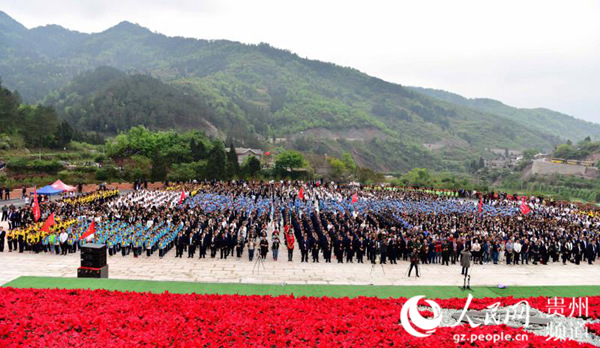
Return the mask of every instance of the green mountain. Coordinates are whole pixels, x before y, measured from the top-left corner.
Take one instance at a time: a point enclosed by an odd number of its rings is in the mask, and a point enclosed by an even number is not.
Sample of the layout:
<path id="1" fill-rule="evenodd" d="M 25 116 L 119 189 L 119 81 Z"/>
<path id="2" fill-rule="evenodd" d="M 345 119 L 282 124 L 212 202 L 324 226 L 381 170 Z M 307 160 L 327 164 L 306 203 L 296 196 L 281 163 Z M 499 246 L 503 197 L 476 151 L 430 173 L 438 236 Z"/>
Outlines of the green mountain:
<path id="1" fill-rule="evenodd" d="M 514 121 L 524 126 L 541 130 L 547 133 L 566 139 L 574 141 L 579 141 L 589 136 L 596 139 L 600 139 L 600 124 L 589 122 L 558 112 L 543 108 L 535 108 L 531 109 L 523 108 L 518 108 L 506 105 L 499 101 L 485 98 L 476 98 L 470 99 L 447 91 L 417 87 L 409 87 L 415 91 L 451 103 L 464 106 L 475 110 L 500 116 Z"/>
<path id="2" fill-rule="evenodd" d="M 69 123 L 59 118 L 54 110 L 50 107 L 38 105 L 31 105 L 23 104 L 19 95 L 5 88 L 0 83 L 0 152 L 7 150 L 11 150 L 25 146 L 32 148 L 62 148 L 66 145 L 73 139 L 74 133 L 72 128 Z"/>
<path id="3" fill-rule="evenodd" d="M 51 105 L 72 125 L 79 129 L 92 130 L 105 134 L 115 134 L 126 131 L 135 126 L 142 125 L 151 129 L 199 129 L 210 136 L 217 137 L 219 133 L 215 125 L 222 129 L 227 129 L 228 125 L 214 113 L 212 108 L 205 103 L 203 99 L 187 95 L 176 88 L 150 76 L 138 74 L 129 75 L 110 67 L 100 67 L 92 71 L 82 74 L 73 79 L 68 85 L 61 89 L 52 91 L 44 100 L 44 104 Z"/>
<path id="4" fill-rule="evenodd" d="M 27 29 L 0 11 L 0 76 L 7 87 L 19 91 L 25 101 L 47 103 L 55 106 L 61 116 L 77 127 L 112 134 L 139 123 L 156 129 L 181 128 L 217 129 L 214 133 L 244 144 L 265 143 L 275 138 L 279 144 L 311 153 L 336 155 L 349 150 L 360 165 L 386 171 L 401 171 L 416 167 L 461 171 L 468 160 L 485 156 L 487 148 L 497 147 L 523 150 L 529 146 L 550 150 L 562 140 L 560 135 L 495 114 L 448 102 L 369 76 L 354 69 L 302 58 L 288 51 L 274 48 L 266 44 L 249 45 L 223 40 L 210 41 L 165 36 L 128 22 L 123 22 L 103 32 L 91 34 L 78 33 L 56 26 Z M 422 144 L 433 144 L 437 150 L 429 151 Z M 107 69 L 98 67 L 112 67 L 122 72 Z"/>

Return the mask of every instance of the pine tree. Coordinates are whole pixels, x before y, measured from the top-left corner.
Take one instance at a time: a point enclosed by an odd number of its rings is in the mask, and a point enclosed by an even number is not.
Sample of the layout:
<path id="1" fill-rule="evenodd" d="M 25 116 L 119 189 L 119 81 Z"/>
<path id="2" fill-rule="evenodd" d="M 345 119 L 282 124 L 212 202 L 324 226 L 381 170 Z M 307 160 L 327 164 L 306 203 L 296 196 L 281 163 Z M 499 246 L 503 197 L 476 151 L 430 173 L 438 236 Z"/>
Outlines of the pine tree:
<path id="1" fill-rule="evenodd" d="M 159 154 L 158 150 L 155 150 L 152 159 L 152 166 L 151 177 L 152 181 L 164 181 L 166 178 L 168 169 L 167 164 L 164 158 Z"/>
<path id="2" fill-rule="evenodd" d="M 261 170 L 261 164 L 259 160 L 255 157 L 253 156 L 249 156 L 251 157 L 248 157 L 245 164 L 244 165 L 244 172 L 249 176 L 252 178 L 256 177 L 256 176 Z"/>
<path id="3" fill-rule="evenodd" d="M 224 148 L 222 142 L 215 142 L 214 146 L 210 151 L 208 155 L 207 171 L 207 178 L 212 179 L 224 179 L 226 175 L 226 156 Z"/>
<path id="4" fill-rule="evenodd" d="M 233 143 L 230 143 L 230 148 L 228 153 L 227 154 L 227 174 L 228 178 L 232 178 L 238 176 L 239 174 L 240 169 L 238 161 L 237 156 Z"/>
<path id="5" fill-rule="evenodd" d="M 190 143 L 190 150 L 194 161 L 199 161 L 205 159 L 206 159 L 207 154 L 206 153 L 206 149 L 203 141 L 199 139 L 198 143 L 193 137 Z"/>
<path id="6" fill-rule="evenodd" d="M 194 161 L 198 161 L 196 160 L 196 156 L 195 154 L 197 146 L 196 142 L 194 138 L 193 137 L 190 141 L 190 152 L 192 157 Z"/>
<path id="7" fill-rule="evenodd" d="M 69 124 L 68 122 L 63 120 L 60 124 L 57 131 L 57 137 L 56 135 L 58 145 L 59 147 L 63 147 L 68 144 L 73 138 L 73 133 L 74 133 L 72 128 Z"/>

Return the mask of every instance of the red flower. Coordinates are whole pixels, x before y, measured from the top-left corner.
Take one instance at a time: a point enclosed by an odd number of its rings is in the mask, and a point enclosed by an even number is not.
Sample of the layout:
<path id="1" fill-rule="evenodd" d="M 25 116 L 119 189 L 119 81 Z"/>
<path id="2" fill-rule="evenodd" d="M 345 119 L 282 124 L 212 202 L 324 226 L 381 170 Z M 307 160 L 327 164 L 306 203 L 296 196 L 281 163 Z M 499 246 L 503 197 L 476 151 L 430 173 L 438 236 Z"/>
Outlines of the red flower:
<path id="1" fill-rule="evenodd" d="M 154 346 L 161 347 L 236 346 L 285 346 L 360 347 L 393 346 L 411 347 L 432 346 L 437 348 L 461 345 L 477 347 L 572 347 L 581 345 L 572 341 L 552 342 L 543 337 L 505 326 L 488 326 L 473 329 L 467 326 L 437 328 L 437 332 L 426 338 L 417 338 L 407 334 L 399 323 L 400 310 L 406 299 L 354 298 L 315 298 L 286 296 L 274 297 L 267 296 L 154 294 L 148 293 L 73 290 L 0 288 L 0 347 L 46 347 L 50 346 L 69 347 L 111 347 Z M 464 299 L 435 300 L 441 305 L 464 307 Z M 485 336 L 511 335 L 512 339 L 497 342 L 487 341 Z M 499 299 L 474 300 L 476 307 Z M 527 341 L 515 341 L 516 335 L 527 335 Z M 462 335 L 470 340 L 455 341 Z M 483 340 L 471 340 L 482 335 Z M 432 316 L 426 310 L 423 316 Z"/>
<path id="2" fill-rule="evenodd" d="M 586 325 L 590 332 L 591 332 L 599 336 L 600 336 L 600 323 L 588 323 Z"/>

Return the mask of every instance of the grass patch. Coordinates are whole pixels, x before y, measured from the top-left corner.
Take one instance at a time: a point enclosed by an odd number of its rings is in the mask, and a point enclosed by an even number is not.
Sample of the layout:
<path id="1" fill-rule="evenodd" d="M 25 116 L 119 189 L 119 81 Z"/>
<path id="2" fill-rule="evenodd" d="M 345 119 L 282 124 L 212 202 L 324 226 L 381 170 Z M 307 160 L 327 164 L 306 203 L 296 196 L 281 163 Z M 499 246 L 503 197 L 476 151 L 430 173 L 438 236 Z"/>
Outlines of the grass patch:
<path id="1" fill-rule="evenodd" d="M 106 279 L 39 277 L 23 276 L 5 284 L 4 287 L 27 288 L 93 289 L 100 289 L 126 291 L 161 293 L 167 291 L 171 293 L 226 294 L 255 295 L 270 295 L 274 296 L 285 295 L 304 296 L 353 297 L 364 296 L 386 298 L 410 297 L 423 294 L 429 298 L 445 298 L 466 297 L 469 292 L 463 291 L 454 286 L 394 286 L 342 285 L 253 284 L 231 283 L 210 283 L 167 281 L 132 280 L 118 279 Z M 504 290 L 493 287 L 473 287 L 472 293 L 474 297 L 500 297 L 504 296 L 527 297 L 531 296 L 566 297 L 600 296 L 600 286 L 525 286 L 521 287 L 510 287 Z"/>

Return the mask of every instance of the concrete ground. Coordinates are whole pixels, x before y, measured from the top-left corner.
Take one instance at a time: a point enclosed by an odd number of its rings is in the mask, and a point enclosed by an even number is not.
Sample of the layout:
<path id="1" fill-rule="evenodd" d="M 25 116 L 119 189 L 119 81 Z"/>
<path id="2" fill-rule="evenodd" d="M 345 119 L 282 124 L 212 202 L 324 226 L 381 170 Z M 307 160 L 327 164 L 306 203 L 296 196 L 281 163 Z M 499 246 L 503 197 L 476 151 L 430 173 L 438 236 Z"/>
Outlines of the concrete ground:
<path id="1" fill-rule="evenodd" d="M 459 265 L 442 266 L 438 264 L 420 265 L 421 278 L 407 277 L 409 262 L 400 262 L 396 265 L 379 265 L 348 263 L 339 264 L 334 260 L 329 264 L 324 263 L 322 259 L 317 263 L 301 263 L 299 250 L 295 250 L 293 262 L 287 262 L 287 251 L 282 244 L 279 261 L 273 261 L 270 253 L 263 265 L 248 261 L 246 249 L 243 258 L 238 259 L 230 257 L 225 260 L 207 258 L 199 261 L 197 252 L 195 259 L 188 259 L 185 252 L 183 259 L 175 258 L 175 251 L 171 250 L 162 260 L 155 254 L 149 258 L 144 255 L 136 259 L 132 254 L 124 257 L 119 254 L 108 258 L 109 277 L 123 279 L 190 281 L 195 282 L 254 283 L 265 284 L 326 284 L 359 285 L 449 285 L 463 286 L 463 278 L 460 273 L 461 269 Z M 600 285 L 600 261 L 593 265 L 583 264 L 579 265 L 558 263 L 544 266 L 540 265 L 475 265 L 471 271 L 471 285 L 494 286 L 501 284 L 510 286 L 577 285 Z M 0 285 L 22 276 L 41 276 L 76 277 L 77 268 L 80 264 L 80 253 L 63 256 L 46 253 L 35 254 L 28 252 L 20 254 L 14 251 L 9 254 L 7 246 L 0 255 Z M 0 225 L 7 229 L 7 222 L 0 222 Z"/>
<path id="2" fill-rule="evenodd" d="M 300 254 L 296 253 L 294 262 L 288 262 L 286 256 L 275 262 L 270 257 L 264 262 L 264 266 L 248 261 L 247 257 L 240 259 L 230 258 L 226 260 L 212 259 L 188 259 L 186 255 L 181 259 L 175 259 L 173 250 L 161 260 L 155 255 L 149 258 L 145 256 L 135 259 L 131 254 L 124 258 L 120 255 L 108 257 L 109 278 L 129 279 L 240 283 L 279 284 L 285 283 L 293 284 L 402 285 L 451 285 L 462 286 L 463 278 L 460 273 L 461 266 L 421 265 L 421 278 L 407 277 L 408 262 L 401 262 L 396 265 L 373 266 L 369 264 L 305 263 L 300 263 Z M 471 285 L 495 286 L 501 284 L 510 286 L 575 285 L 600 285 L 600 263 L 593 265 L 570 265 L 554 264 L 545 266 L 537 265 L 476 265 L 472 270 Z M 76 277 L 76 270 L 80 263 L 79 253 L 65 256 L 43 253 L 39 254 L 10 252 L 0 253 L 0 285 L 24 275 L 37 276 Z"/>

